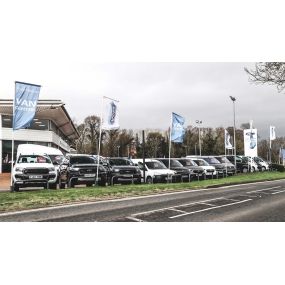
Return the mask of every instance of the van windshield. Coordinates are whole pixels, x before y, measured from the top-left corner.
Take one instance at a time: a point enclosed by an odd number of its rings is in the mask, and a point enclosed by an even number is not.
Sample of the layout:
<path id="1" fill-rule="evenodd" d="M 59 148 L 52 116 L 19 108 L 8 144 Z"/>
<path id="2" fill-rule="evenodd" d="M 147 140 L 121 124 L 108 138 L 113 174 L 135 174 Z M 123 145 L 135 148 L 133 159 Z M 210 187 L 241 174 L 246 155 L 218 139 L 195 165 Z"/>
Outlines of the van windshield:
<path id="1" fill-rule="evenodd" d="M 210 164 L 220 164 L 220 160 L 219 162 L 216 158 L 212 157 L 205 157 L 207 158 L 202 158 Z"/>
<path id="2" fill-rule="evenodd" d="M 64 156 L 62 155 L 49 155 L 50 159 L 51 159 L 52 163 L 57 163 L 59 165 L 63 162 L 64 158 Z"/>
<path id="3" fill-rule="evenodd" d="M 202 160 L 194 160 L 195 163 L 199 166 L 209 166 L 209 165 L 206 161 Z"/>
<path id="4" fill-rule="evenodd" d="M 20 163 L 51 163 L 51 162 L 50 158 L 46 157 L 47 156 L 35 155 L 21 155 L 18 160 L 17 162 Z"/>
<path id="5" fill-rule="evenodd" d="M 197 166 L 197 164 L 193 161 L 189 159 L 182 159 L 178 161 L 184 166 Z"/>
<path id="6" fill-rule="evenodd" d="M 145 163 L 149 169 L 167 169 L 165 165 L 162 163 L 158 161 L 155 161 L 151 162 L 145 162 Z"/>

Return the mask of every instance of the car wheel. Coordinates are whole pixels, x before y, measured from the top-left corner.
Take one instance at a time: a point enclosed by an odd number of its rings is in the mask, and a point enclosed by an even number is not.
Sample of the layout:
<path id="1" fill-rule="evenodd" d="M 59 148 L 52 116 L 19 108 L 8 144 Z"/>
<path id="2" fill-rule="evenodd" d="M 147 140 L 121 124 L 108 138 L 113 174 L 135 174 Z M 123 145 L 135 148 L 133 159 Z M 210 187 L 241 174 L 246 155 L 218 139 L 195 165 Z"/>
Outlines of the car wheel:
<path id="1" fill-rule="evenodd" d="M 59 188 L 61 189 L 65 189 L 65 183 L 63 182 L 59 182 Z"/>
<path id="2" fill-rule="evenodd" d="M 87 187 L 90 187 L 94 184 L 91 182 L 87 183 L 86 184 Z"/>
<path id="3" fill-rule="evenodd" d="M 153 182 L 152 178 L 149 176 L 146 178 L 146 184 L 152 184 Z"/>
<path id="4" fill-rule="evenodd" d="M 263 165 L 261 169 L 262 172 L 266 171 L 266 169 Z"/>
<path id="5" fill-rule="evenodd" d="M 70 188 L 74 188 L 75 186 L 75 185 L 74 181 L 70 180 L 69 185 Z"/>
<path id="6" fill-rule="evenodd" d="M 18 185 L 14 183 L 13 186 L 13 191 L 18 192 L 19 192 L 19 185 Z"/>
<path id="7" fill-rule="evenodd" d="M 57 188 L 57 184 L 55 183 L 51 183 L 53 184 L 49 184 L 49 189 L 51 189 L 56 190 Z"/>
<path id="8" fill-rule="evenodd" d="M 248 168 L 243 168 L 242 171 L 243 173 L 247 173 L 248 172 Z"/>

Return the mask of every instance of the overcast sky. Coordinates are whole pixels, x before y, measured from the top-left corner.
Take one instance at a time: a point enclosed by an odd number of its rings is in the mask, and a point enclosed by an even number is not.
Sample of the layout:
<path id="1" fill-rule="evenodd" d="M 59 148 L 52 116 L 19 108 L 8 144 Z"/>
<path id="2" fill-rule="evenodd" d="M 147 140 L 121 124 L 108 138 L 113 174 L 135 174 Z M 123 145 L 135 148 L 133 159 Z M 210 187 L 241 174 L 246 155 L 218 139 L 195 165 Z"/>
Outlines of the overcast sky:
<path id="1" fill-rule="evenodd" d="M 0 69 L 1 80 L 0 91 L 0 98 L 14 98 L 14 80 L 43 85 L 39 99 L 62 99 L 70 115 L 79 124 L 88 115 L 100 115 L 101 98 L 105 95 L 120 100 L 120 118 L 121 128 L 133 129 L 154 128 L 165 129 L 169 127 L 171 111 L 186 117 L 186 125 L 193 125 L 196 119 L 202 120 L 205 127 L 227 127 L 233 125 L 233 110 L 229 95 L 236 97 L 236 122 L 237 126 L 252 120 L 263 138 L 268 135 L 270 125 L 276 125 L 277 136 L 285 135 L 283 108 L 285 101 L 285 94 L 279 94 L 274 86 L 250 84 L 244 66 L 251 67 L 254 63 L 230 62 L 221 63 L 207 62 L 202 63 L 180 62 L 180 53 L 191 47 L 196 53 L 187 52 L 193 56 L 186 57 L 187 61 L 196 61 L 200 59 L 213 61 L 223 57 L 209 57 L 208 51 L 220 52 L 214 44 L 223 38 L 218 36 L 209 44 L 203 44 L 199 47 L 192 42 L 181 45 L 178 39 L 184 33 L 173 29 L 173 24 L 163 21 L 168 31 L 167 35 L 161 28 L 161 24 L 151 26 L 145 19 L 144 11 L 148 13 L 148 20 L 156 20 L 155 5 L 151 11 L 141 6 L 140 12 L 131 14 L 117 14 L 115 10 L 122 7 L 113 1 L 111 10 L 108 4 L 92 6 L 92 1 L 73 1 L 51 2 L 47 5 L 38 4 L 39 1 L 27 0 L 29 1 L 8 1 L 0 11 L 1 40 Z M 237 36 L 229 33 L 226 48 L 232 52 L 231 44 Z M 180 24 L 186 23 L 184 12 L 179 10 L 183 15 L 175 20 Z M 176 12 L 172 6 L 165 5 L 167 19 L 167 14 Z M 142 35 L 145 28 L 151 30 L 146 41 Z M 201 36 L 192 29 L 191 35 Z M 196 56 L 198 48 L 202 49 L 200 55 Z M 171 35 L 176 41 L 171 46 Z M 132 1 L 122 1 L 129 6 Z M 158 46 L 157 37 L 163 43 Z M 176 52 L 173 57 L 172 48 Z M 227 55 L 224 61 L 229 61 Z M 207 30 L 212 28 L 207 25 Z M 208 40 L 213 39 L 208 35 Z"/>

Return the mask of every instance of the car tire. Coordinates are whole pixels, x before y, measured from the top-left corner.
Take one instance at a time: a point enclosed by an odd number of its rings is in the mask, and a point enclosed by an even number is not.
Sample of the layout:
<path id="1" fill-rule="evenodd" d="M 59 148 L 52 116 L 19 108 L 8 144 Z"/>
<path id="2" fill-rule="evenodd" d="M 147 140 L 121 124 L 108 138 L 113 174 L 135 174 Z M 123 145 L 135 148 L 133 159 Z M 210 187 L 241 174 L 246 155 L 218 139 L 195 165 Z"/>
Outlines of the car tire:
<path id="1" fill-rule="evenodd" d="M 92 187 L 93 183 L 91 182 L 87 183 L 86 184 L 87 187 Z"/>
<path id="2" fill-rule="evenodd" d="M 18 185 L 14 183 L 13 186 L 13 191 L 15 192 L 19 192 L 19 185 Z"/>
<path id="3" fill-rule="evenodd" d="M 248 168 L 243 168 L 242 171 L 244 173 L 248 173 Z"/>
<path id="4" fill-rule="evenodd" d="M 153 182 L 152 178 L 149 176 L 146 178 L 146 184 L 152 184 Z"/>
<path id="5" fill-rule="evenodd" d="M 60 181 L 59 184 L 59 188 L 61 189 L 65 189 L 65 183 Z"/>
<path id="6" fill-rule="evenodd" d="M 51 189 L 56 190 L 57 188 L 57 183 L 52 183 L 50 184 L 49 185 L 49 189 Z"/>
<path id="7" fill-rule="evenodd" d="M 266 171 L 266 169 L 263 165 L 261 169 L 262 172 Z"/>
<path id="8" fill-rule="evenodd" d="M 69 188 L 74 188 L 75 187 L 75 183 L 71 180 L 69 182 Z"/>

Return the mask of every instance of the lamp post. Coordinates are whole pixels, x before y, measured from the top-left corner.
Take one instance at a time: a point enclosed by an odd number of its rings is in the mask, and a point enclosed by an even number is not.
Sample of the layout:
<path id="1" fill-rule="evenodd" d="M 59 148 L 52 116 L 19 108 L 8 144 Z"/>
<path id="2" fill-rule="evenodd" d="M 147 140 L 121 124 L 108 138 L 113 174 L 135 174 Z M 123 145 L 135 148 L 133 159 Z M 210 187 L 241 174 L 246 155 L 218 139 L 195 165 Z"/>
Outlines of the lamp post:
<path id="1" fill-rule="evenodd" d="M 198 128 L 199 142 L 199 147 L 200 157 L 201 155 L 201 145 L 200 130 L 200 126 L 202 123 L 202 121 L 200 120 L 196 120 L 196 124 L 198 124 Z"/>
<path id="2" fill-rule="evenodd" d="M 236 98 L 232 96 L 229 96 L 233 103 L 233 108 L 234 124 L 234 159 L 235 169 L 236 167 L 236 139 L 235 134 L 236 130 L 235 132 L 236 127 L 235 120 L 235 104 Z"/>
<path id="3" fill-rule="evenodd" d="M 117 146 L 117 155 L 119 158 L 119 152 L 120 146 Z"/>

